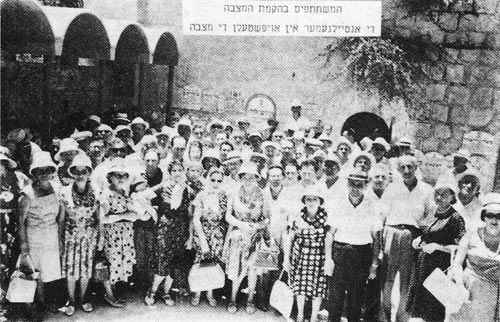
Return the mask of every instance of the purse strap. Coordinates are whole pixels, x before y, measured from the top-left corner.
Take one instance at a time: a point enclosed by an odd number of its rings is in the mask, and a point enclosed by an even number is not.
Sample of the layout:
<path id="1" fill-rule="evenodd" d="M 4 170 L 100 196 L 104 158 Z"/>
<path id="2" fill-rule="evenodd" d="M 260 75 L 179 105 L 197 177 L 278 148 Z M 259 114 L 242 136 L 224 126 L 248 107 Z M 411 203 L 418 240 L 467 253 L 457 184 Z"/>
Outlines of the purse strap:
<path id="1" fill-rule="evenodd" d="M 17 270 L 20 269 L 21 259 L 24 255 L 27 259 L 28 264 L 34 274 L 35 272 L 35 268 L 33 262 L 29 253 L 21 253 L 18 257 L 16 264 L 16 268 Z"/>

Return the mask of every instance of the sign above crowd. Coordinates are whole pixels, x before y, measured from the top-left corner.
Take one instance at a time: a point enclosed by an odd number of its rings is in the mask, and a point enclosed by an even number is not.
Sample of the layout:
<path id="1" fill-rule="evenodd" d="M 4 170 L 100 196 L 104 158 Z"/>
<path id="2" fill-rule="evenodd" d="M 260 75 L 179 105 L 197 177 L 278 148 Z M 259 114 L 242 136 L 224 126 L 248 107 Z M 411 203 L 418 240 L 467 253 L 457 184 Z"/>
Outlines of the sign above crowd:
<path id="1" fill-rule="evenodd" d="M 381 20 L 382 2 L 377 0 L 343 1 L 317 0 L 183 0 L 183 30 L 185 34 L 192 35 L 274 36 L 318 36 L 341 37 L 352 37 L 381 36 Z"/>

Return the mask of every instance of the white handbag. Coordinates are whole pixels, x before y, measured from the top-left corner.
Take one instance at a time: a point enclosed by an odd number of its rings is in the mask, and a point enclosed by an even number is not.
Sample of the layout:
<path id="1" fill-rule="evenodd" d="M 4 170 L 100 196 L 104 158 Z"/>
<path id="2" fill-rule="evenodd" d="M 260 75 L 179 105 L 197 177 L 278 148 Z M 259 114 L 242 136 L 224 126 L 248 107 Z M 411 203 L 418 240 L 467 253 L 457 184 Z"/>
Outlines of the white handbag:
<path id="1" fill-rule="evenodd" d="M 18 258 L 16 266 L 16 271 L 12 274 L 6 296 L 7 300 L 12 303 L 33 303 L 37 285 L 36 279 L 27 279 L 25 274 L 20 271 L 20 264 L 22 256 L 26 256 L 28 264 L 33 273 L 30 275 L 34 276 L 38 276 L 38 272 L 36 272 L 32 261 L 30 256 L 26 254 L 25 255 L 21 254 Z"/>
<path id="2" fill-rule="evenodd" d="M 288 284 L 282 281 L 283 271 L 281 271 L 278 280 L 274 284 L 272 288 L 269 301 L 271 306 L 275 308 L 279 312 L 286 318 L 289 319 L 294 301 L 294 295 L 292 289 L 288 285 Z"/>
<path id="3" fill-rule="evenodd" d="M 193 265 L 189 273 L 188 278 L 189 287 L 192 292 L 198 292 L 217 289 L 224 287 L 225 281 L 225 274 L 220 265 L 216 263 L 212 263 L 204 264 L 198 263 Z"/>
<path id="4" fill-rule="evenodd" d="M 462 306 L 469 298 L 469 291 L 465 288 L 463 284 L 458 284 L 451 280 L 440 268 L 436 268 L 423 282 L 423 286 L 445 307 L 448 314 L 458 312 Z"/>

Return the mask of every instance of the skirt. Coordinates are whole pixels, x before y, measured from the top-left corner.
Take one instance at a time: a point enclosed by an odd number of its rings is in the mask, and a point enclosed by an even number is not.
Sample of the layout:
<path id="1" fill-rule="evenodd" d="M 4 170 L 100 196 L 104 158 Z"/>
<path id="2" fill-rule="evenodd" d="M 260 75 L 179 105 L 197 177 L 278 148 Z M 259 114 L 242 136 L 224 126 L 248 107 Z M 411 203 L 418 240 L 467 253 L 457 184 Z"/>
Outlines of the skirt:
<path id="1" fill-rule="evenodd" d="M 69 278 L 77 280 L 81 278 L 89 279 L 92 275 L 93 261 L 96 250 L 98 232 L 96 228 L 90 227 L 84 227 L 80 228 L 76 228 L 72 230 L 66 230 L 64 244 L 64 248 L 61 261 L 62 267 L 62 273 L 63 277 Z"/>
<path id="2" fill-rule="evenodd" d="M 111 224 L 104 224 L 103 230 L 104 244 L 104 252 L 106 257 L 110 264 L 110 280 L 112 284 L 114 284 L 119 281 L 127 282 L 133 271 L 133 267 L 136 261 L 135 256 L 133 222 L 116 222 Z"/>
<path id="3" fill-rule="evenodd" d="M 309 297 L 326 297 L 326 277 L 324 273 L 324 264 L 325 260 L 324 249 L 324 245 L 311 247 L 305 246 L 296 240 L 292 247 L 290 281 L 290 285 L 295 295 L 301 295 Z"/>

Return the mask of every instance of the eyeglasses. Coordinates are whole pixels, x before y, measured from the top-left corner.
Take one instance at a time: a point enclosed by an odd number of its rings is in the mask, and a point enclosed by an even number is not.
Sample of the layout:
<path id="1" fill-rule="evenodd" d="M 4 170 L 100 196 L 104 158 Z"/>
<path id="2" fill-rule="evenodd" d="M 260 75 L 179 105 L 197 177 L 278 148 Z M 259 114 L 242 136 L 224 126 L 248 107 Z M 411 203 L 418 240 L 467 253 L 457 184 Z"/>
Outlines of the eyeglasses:
<path id="1" fill-rule="evenodd" d="M 223 181 L 224 180 L 211 179 L 211 182 L 216 183 L 222 183 Z"/>
<path id="2" fill-rule="evenodd" d="M 304 197 L 304 201 L 307 202 L 314 202 L 318 200 L 320 198 L 316 197 Z"/>
<path id="3" fill-rule="evenodd" d="M 500 213 L 496 213 L 486 212 L 484 215 L 485 218 L 493 219 L 497 219 L 500 220 Z"/>
<path id="4" fill-rule="evenodd" d="M 116 172 L 112 174 L 112 176 L 118 179 L 127 179 L 129 177 L 128 173 L 118 173 Z"/>
<path id="5" fill-rule="evenodd" d="M 88 169 L 78 170 L 73 168 L 71 171 L 72 174 L 75 175 L 85 175 L 89 173 Z"/>
<path id="6" fill-rule="evenodd" d="M 109 150 L 113 153 L 116 153 L 125 152 L 125 150 L 121 148 L 112 148 Z"/>
<path id="7" fill-rule="evenodd" d="M 286 171 L 285 174 L 288 175 L 296 175 L 297 173 L 298 172 L 290 171 Z"/>
<path id="8" fill-rule="evenodd" d="M 33 175 L 37 176 L 46 175 L 50 174 L 54 172 L 54 168 L 50 167 L 42 167 L 40 168 L 36 168 L 32 170 Z"/>
<path id="9" fill-rule="evenodd" d="M 204 132 L 196 131 L 192 133 L 196 134 L 195 135 L 201 136 L 204 134 L 202 133 Z"/>

